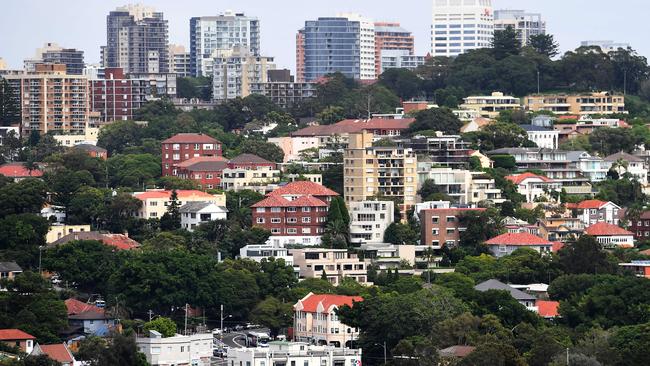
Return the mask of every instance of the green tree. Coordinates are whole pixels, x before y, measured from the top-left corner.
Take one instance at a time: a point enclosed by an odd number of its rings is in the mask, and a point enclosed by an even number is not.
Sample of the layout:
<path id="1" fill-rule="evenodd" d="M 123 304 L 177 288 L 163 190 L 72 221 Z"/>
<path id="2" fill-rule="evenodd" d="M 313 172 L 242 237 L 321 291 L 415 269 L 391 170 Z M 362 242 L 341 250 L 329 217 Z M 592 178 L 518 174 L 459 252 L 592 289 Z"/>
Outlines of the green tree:
<path id="1" fill-rule="evenodd" d="M 508 26 L 502 30 L 494 30 L 494 36 L 492 40 L 492 46 L 496 60 L 500 60 L 512 55 L 518 55 L 520 51 L 521 47 L 521 43 L 518 39 L 518 35 L 516 30 L 512 26 Z"/>
<path id="2" fill-rule="evenodd" d="M 46 200 L 48 189 L 47 184 L 41 180 L 36 178 L 27 178 L 19 182 L 6 184 L 0 188 L 0 217 L 13 214 L 32 213 L 40 211 Z"/>
<path id="3" fill-rule="evenodd" d="M 533 48 L 536 52 L 549 58 L 552 58 L 558 55 L 559 49 L 559 45 L 555 40 L 553 35 L 549 34 L 539 34 L 535 35 L 531 35 L 529 38 L 529 46 Z"/>
<path id="4" fill-rule="evenodd" d="M 410 245 L 415 245 L 419 240 L 419 233 L 413 230 L 410 225 L 398 222 L 394 222 L 388 226 L 384 234 L 384 241 L 388 243 L 399 245 L 405 244 Z"/>
<path id="5" fill-rule="evenodd" d="M 246 153 L 253 154 L 273 162 L 279 163 L 283 162 L 284 158 L 284 154 L 283 150 L 274 144 L 262 141 L 249 139 L 245 140 L 240 149 L 242 153 Z"/>
<path id="6" fill-rule="evenodd" d="M 150 330 L 154 330 L 158 332 L 164 337 L 172 337 L 176 334 L 177 326 L 175 322 L 172 319 L 164 317 L 158 317 L 144 324 L 143 331 L 147 334 Z"/>
<path id="7" fill-rule="evenodd" d="M 621 353 L 621 362 L 617 365 L 639 365 L 647 362 L 647 350 L 650 345 L 650 323 L 646 323 L 642 324 L 632 325 L 619 328 L 612 337 L 611 342 L 615 349 Z"/>
<path id="8" fill-rule="evenodd" d="M 6 79 L 2 78 L 0 81 L 0 126 L 7 126 L 20 121 L 20 115 L 19 92 L 12 87 Z"/>
<path id="9" fill-rule="evenodd" d="M 20 214 L 18 215 L 10 215 L 0 219 L 0 256 L 7 261 L 15 261 L 21 266 L 25 268 L 35 268 L 38 263 L 39 247 L 45 246 L 45 235 L 48 233 L 49 223 L 46 219 L 34 214 Z"/>
<path id="10" fill-rule="evenodd" d="M 167 208 L 167 212 L 161 217 L 160 225 L 162 230 L 170 231 L 173 230 L 180 229 L 181 223 L 180 204 L 178 200 L 178 195 L 176 190 L 172 190 L 170 197 L 170 203 Z"/>
<path id="11" fill-rule="evenodd" d="M 76 283 L 76 288 L 80 291 L 87 293 L 96 293 L 107 295 L 108 285 L 108 280 L 117 268 L 118 260 L 115 250 L 99 241 L 85 240 L 80 241 L 74 241 L 46 250 L 43 254 L 43 267 L 48 270 L 57 273 L 62 281 L 69 283 Z"/>
<path id="12" fill-rule="evenodd" d="M 403 100 L 408 100 L 419 95 L 420 93 L 420 79 L 414 72 L 407 69 L 398 69 L 395 68 L 387 70 L 379 76 L 380 83 L 389 89 Z"/>
<path id="13" fill-rule="evenodd" d="M 559 263 L 565 273 L 571 273 L 575 274 L 586 273 L 614 273 L 616 270 L 616 264 L 608 260 L 607 253 L 602 250 L 601 246 L 594 237 L 587 235 L 583 235 L 576 241 L 568 243 L 558 252 L 559 258 Z"/>
<path id="14" fill-rule="evenodd" d="M 488 125 L 480 131 L 467 133 L 463 134 L 463 139 L 473 143 L 482 151 L 487 151 L 509 147 L 530 147 L 535 145 L 528 138 L 527 132 L 519 126 L 511 123 L 496 122 Z"/>
<path id="15" fill-rule="evenodd" d="M 108 150 L 109 155 L 122 152 L 126 148 L 140 145 L 141 139 L 142 128 L 132 121 L 116 121 L 101 129 L 100 133 L 99 133 L 97 145 Z"/>
<path id="16" fill-rule="evenodd" d="M 416 120 L 409 127 L 406 132 L 409 134 L 414 134 L 418 132 L 427 130 L 440 131 L 449 134 L 458 134 L 463 124 L 452 112 L 449 108 L 433 108 L 418 112 L 415 116 Z"/>
<path id="17" fill-rule="evenodd" d="M 489 366 L 493 365 L 516 366 L 525 366 L 526 362 L 518 353 L 514 347 L 506 343 L 486 343 L 479 346 L 467 356 L 457 363 L 458 366 Z"/>
<path id="18" fill-rule="evenodd" d="M 161 176 L 161 162 L 160 158 L 149 154 L 137 154 L 127 155 L 119 154 L 108 159 L 107 163 L 110 182 L 112 187 L 122 187 L 141 188 L 148 185 L 153 185 L 156 179 Z"/>
<path id="19" fill-rule="evenodd" d="M 269 328 L 271 337 L 275 338 L 279 333 L 282 328 L 288 327 L 292 325 L 293 308 L 291 304 L 283 302 L 274 297 L 267 297 L 266 299 L 258 303 L 252 311 L 250 315 L 250 320 L 255 323 Z"/>
<path id="20" fill-rule="evenodd" d="M 417 193 L 419 194 L 423 201 L 447 201 L 452 200 L 443 190 L 433 179 L 426 179 Z"/>

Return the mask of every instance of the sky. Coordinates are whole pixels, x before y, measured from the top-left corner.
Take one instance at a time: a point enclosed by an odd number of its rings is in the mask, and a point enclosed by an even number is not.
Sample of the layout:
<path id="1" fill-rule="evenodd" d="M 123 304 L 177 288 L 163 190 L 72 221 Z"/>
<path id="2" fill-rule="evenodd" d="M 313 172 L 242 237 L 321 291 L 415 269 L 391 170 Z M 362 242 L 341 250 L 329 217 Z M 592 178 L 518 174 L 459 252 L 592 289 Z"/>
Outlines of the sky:
<path id="1" fill-rule="evenodd" d="M 377 21 L 396 21 L 414 34 L 416 41 L 416 54 L 425 55 L 429 50 L 432 0 L 184 0 L 139 0 L 143 4 L 153 6 L 169 21 L 169 43 L 182 44 L 189 50 L 189 19 L 194 16 L 208 16 L 231 10 L 259 17 L 261 25 L 261 45 L 263 56 L 274 56 L 277 67 L 295 69 L 295 32 L 304 25 L 304 21 L 343 12 L 354 12 Z M 0 58 L 4 58 L 10 68 L 21 68 L 23 59 L 33 57 L 36 49 L 47 42 L 55 42 L 62 46 L 84 50 L 86 63 L 99 63 L 99 48 L 106 43 L 106 15 L 116 7 L 127 4 L 129 0 L 0 0 Z M 540 12 L 547 23 L 547 32 L 553 34 L 560 45 L 562 52 L 578 47 L 582 40 L 611 40 L 628 43 L 642 55 L 650 57 L 650 43 L 647 39 L 648 31 L 646 25 L 650 3 L 646 0 L 625 0 L 614 3 L 610 0 L 492 0 L 494 9 L 524 9 L 531 12 Z"/>

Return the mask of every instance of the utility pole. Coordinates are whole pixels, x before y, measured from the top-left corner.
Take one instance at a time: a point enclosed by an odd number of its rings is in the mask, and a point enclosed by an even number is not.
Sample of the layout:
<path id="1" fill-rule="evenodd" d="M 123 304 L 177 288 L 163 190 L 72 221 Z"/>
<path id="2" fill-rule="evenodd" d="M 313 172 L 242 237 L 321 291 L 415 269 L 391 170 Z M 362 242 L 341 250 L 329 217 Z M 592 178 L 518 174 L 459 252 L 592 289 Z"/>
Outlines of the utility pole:
<path id="1" fill-rule="evenodd" d="M 383 343 L 384 353 L 384 365 L 388 364 L 387 363 L 387 348 L 385 340 Z"/>
<path id="2" fill-rule="evenodd" d="M 42 249 L 44 248 L 43 246 L 39 246 L 39 273 L 42 277 Z"/>
<path id="3" fill-rule="evenodd" d="M 152 312 L 151 308 L 148 312 L 149 317 L 149 321 L 152 321 L 153 310 Z"/>
<path id="4" fill-rule="evenodd" d="M 541 71 L 537 70 L 537 94 L 540 94 L 540 72 Z"/>
<path id="5" fill-rule="evenodd" d="M 188 305 L 186 302 L 185 307 L 185 312 L 184 329 L 184 335 L 187 335 L 187 321 L 188 309 Z"/>
<path id="6" fill-rule="evenodd" d="M 569 349 L 567 346 L 566 353 L 566 365 L 569 366 L 570 362 L 569 357 Z"/>
<path id="7" fill-rule="evenodd" d="M 220 326 L 221 336 L 221 340 L 223 340 L 223 331 L 224 333 L 223 326 L 223 319 L 224 321 L 223 312 L 223 304 L 221 304 L 220 309 Z"/>

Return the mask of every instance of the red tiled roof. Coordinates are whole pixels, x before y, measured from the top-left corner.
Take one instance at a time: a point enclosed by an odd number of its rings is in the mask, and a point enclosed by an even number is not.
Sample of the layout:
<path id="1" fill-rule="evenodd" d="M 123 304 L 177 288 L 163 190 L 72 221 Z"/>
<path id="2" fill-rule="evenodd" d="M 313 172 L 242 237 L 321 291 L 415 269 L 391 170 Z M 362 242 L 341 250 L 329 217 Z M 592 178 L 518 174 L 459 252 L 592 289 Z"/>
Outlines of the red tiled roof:
<path id="1" fill-rule="evenodd" d="M 177 164 L 175 165 L 178 167 L 182 168 L 186 168 L 199 163 L 214 163 L 223 162 L 224 164 L 228 160 L 221 156 L 217 156 L 211 157 L 206 156 L 204 157 L 194 157 Z"/>
<path id="2" fill-rule="evenodd" d="M 252 208 L 263 207 L 328 207 L 328 204 L 319 199 L 312 196 L 302 196 L 292 201 L 278 195 L 269 195 L 264 199 L 251 206 Z"/>
<path id="3" fill-rule="evenodd" d="M 205 134 L 193 133 L 180 133 L 173 136 L 161 142 L 164 143 L 220 143 L 219 141 L 210 136 Z"/>
<path id="4" fill-rule="evenodd" d="M 75 361 L 70 352 L 65 345 L 66 344 L 60 343 L 62 344 L 41 345 L 39 344 L 41 351 L 45 354 L 51 359 L 60 362 L 71 363 Z"/>
<path id="5" fill-rule="evenodd" d="M 554 253 L 556 253 L 564 247 L 564 243 L 558 241 L 554 241 L 553 243 L 552 241 L 552 247 L 551 251 Z"/>
<path id="6" fill-rule="evenodd" d="M 83 313 L 88 312 L 99 312 L 103 313 L 104 309 L 98 307 L 92 304 L 88 304 L 75 299 L 70 298 L 70 299 L 65 300 L 65 303 L 67 310 L 68 315 L 74 315 Z"/>
<path id="7" fill-rule="evenodd" d="M 120 250 L 130 250 L 138 248 L 141 244 L 136 241 L 123 234 L 112 234 L 95 231 L 91 231 L 89 232 L 76 232 L 70 233 L 58 239 L 52 243 L 53 246 L 65 244 L 72 241 L 79 240 L 91 240 L 100 241 L 106 245 L 113 247 Z"/>
<path id="8" fill-rule="evenodd" d="M 21 330 L 17 329 L 0 329 L 0 340 L 16 340 L 31 339 L 35 339 L 35 337 Z"/>
<path id="9" fill-rule="evenodd" d="M 599 200 L 587 200 L 580 202 L 577 204 L 577 208 L 580 209 L 598 209 L 602 207 L 604 205 L 608 203 L 608 202 L 603 201 Z"/>
<path id="10" fill-rule="evenodd" d="M 360 132 L 364 130 L 406 130 L 415 120 L 414 118 L 394 119 L 383 119 L 376 118 L 368 120 L 358 119 L 360 120 L 347 119 L 331 125 L 320 125 L 307 127 L 291 133 L 291 136 L 327 136 L 336 134 Z"/>
<path id="11" fill-rule="evenodd" d="M 295 181 L 297 182 L 292 182 L 269 193 L 268 196 L 293 195 L 301 195 L 324 196 L 338 196 L 339 194 L 332 190 L 317 183 L 309 181 Z"/>
<path id="12" fill-rule="evenodd" d="M 353 306 L 354 302 L 362 302 L 363 298 L 359 296 L 351 296 L 327 294 L 315 294 L 311 293 L 298 302 L 301 302 L 303 307 L 302 311 L 314 313 L 316 312 L 319 304 L 322 304 L 324 311 L 328 311 L 332 305 L 339 307 L 344 305 Z"/>
<path id="13" fill-rule="evenodd" d="M 577 209 L 578 207 L 578 203 L 566 203 L 566 208 L 569 209 Z"/>
<path id="14" fill-rule="evenodd" d="M 548 318 L 557 317 L 559 314 L 558 310 L 559 302 L 555 301 L 537 300 L 536 305 L 538 309 L 538 313 L 541 317 Z"/>
<path id="15" fill-rule="evenodd" d="M 35 169 L 30 172 L 24 165 L 24 164 L 19 162 L 17 163 L 10 163 L 0 166 L 0 175 L 3 175 L 7 177 L 15 178 L 38 177 L 43 176 L 43 172 L 39 169 Z"/>
<path id="16" fill-rule="evenodd" d="M 134 197 L 142 200 L 154 198 L 165 198 L 169 199 L 172 193 L 172 190 L 155 190 L 151 191 L 134 193 Z M 177 195 L 179 199 L 192 196 L 209 198 L 213 200 L 214 196 L 205 192 L 200 191 L 196 190 L 177 190 Z"/>
<path id="17" fill-rule="evenodd" d="M 569 120 L 573 119 L 578 120 L 579 116 L 573 115 L 564 115 L 557 118 L 560 120 Z"/>
<path id="18" fill-rule="evenodd" d="M 620 235 L 631 236 L 635 234 L 622 228 L 618 226 L 604 222 L 599 222 L 590 226 L 585 230 L 585 234 L 593 236 L 609 236 Z"/>
<path id="19" fill-rule="evenodd" d="M 520 174 L 507 176 L 505 178 L 516 184 L 520 184 L 522 182 L 527 179 L 534 178 L 538 178 L 545 182 L 550 182 L 554 181 L 552 179 L 529 172 L 528 172 Z"/>
<path id="20" fill-rule="evenodd" d="M 508 233 L 500 235 L 489 240 L 484 243 L 490 245 L 500 245 L 523 246 L 552 245 L 552 243 L 544 239 L 534 235 L 526 232 L 520 233 Z"/>

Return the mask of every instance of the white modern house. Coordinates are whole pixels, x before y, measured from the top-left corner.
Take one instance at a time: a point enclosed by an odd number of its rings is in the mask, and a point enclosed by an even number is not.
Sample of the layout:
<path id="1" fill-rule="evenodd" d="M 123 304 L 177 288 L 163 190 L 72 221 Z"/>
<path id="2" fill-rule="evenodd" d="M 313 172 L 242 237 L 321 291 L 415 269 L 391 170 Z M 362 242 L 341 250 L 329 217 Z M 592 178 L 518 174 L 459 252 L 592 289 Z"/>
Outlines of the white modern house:
<path id="1" fill-rule="evenodd" d="M 201 224 L 211 221 L 220 220 L 225 220 L 227 217 L 228 210 L 224 207 L 211 202 L 189 202 L 180 207 L 181 221 L 181 227 L 189 231 L 192 231 Z"/>
<path id="2" fill-rule="evenodd" d="M 359 201 L 359 202 L 349 202 L 350 226 L 350 240 L 354 243 L 382 243 L 385 230 L 394 220 L 394 202 L 390 201 Z"/>
<path id="3" fill-rule="evenodd" d="M 528 203 L 534 202 L 540 198 L 544 198 L 550 201 L 550 192 L 559 192 L 561 189 L 561 184 L 556 182 L 552 179 L 528 172 L 516 175 L 506 176 L 506 178 L 515 184 L 519 193 L 525 196 Z"/>
<path id="4" fill-rule="evenodd" d="M 427 163 L 418 163 L 418 182 L 420 189 L 426 180 L 432 180 L 439 189 L 459 204 L 467 205 L 476 204 L 482 201 L 488 200 L 497 204 L 505 201 L 501 195 L 501 190 L 497 188 L 494 179 L 480 172 L 472 172 L 466 170 L 447 168 L 430 168 Z"/>
<path id="5" fill-rule="evenodd" d="M 172 337 L 164 337 L 157 331 L 151 330 L 148 337 L 136 337 L 136 344 L 138 351 L 145 354 L 147 361 L 153 366 L 183 365 L 192 366 L 210 366 L 210 360 L 213 354 L 213 336 L 211 333 L 190 335 L 186 336 L 182 335 L 176 335 Z"/>
<path id="6" fill-rule="evenodd" d="M 648 183 L 648 170 L 645 165 L 643 160 L 639 157 L 623 152 L 618 152 L 620 153 L 613 154 L 604 158 L 605 161 L 609 163 L 612 168 L 621 176 L 626 173 L 630 174 L 635 180 L 644 185 Z"/>
<path id="7" fill-rule="evenodd" d="M 618 247 L 625 248 L 634 248 L 634 234 L 618 226 L 604 222 L 599 222 L 590 226 L 585 230 L 585 234 L 595 237 L 598 242 L 605 248 L 614 248 Z"/>
<path id="8" fill-rule="evenodd" d="M 525 130 L 528 136 L 528 139 L 535 143 L 538 147 L 542 148 L 553 149 L 557 149 L 559 145 L 559 131 L 548 128 L 532 125 L 522 125 L 521 127 Z"/>
<path id="9" fill-rule="evenodd" d="M 607 174 L 612 164 L 600 157 L 591 155 L 585 151 L 570 151 L 566 153 L 568 159 L 574 162 L 584 177 L 588 178 L 592 182 L 599 182 L 607 179 Z"/>
<path id="10" fill-rule="evenodd" d="M 303 342 L 293 342 L 277 341 L 275 342 L 270 342 L 268 348 L 230 348 L 228 351 L 228 361 L 226 366 L 360 366 L 362 349 L 339 348 L 328 346 L 318 346 Z"/>
<path id="11" fill-rule="evenodd" d="M 293 266 L 293 256 L 289 254 L 288 249 L 278 245 L 272 244 L 250 244 L 252 245 L 247 245 L 240 249 L 240 257 L 243 259 L 250 259 L 258 263 L 265 259 L 273 258 L 278 259 L 283 259 L 288 266 Z"/>

